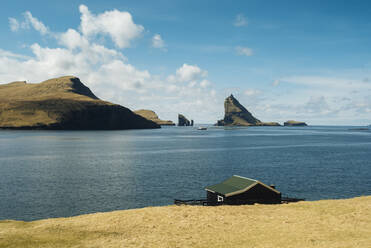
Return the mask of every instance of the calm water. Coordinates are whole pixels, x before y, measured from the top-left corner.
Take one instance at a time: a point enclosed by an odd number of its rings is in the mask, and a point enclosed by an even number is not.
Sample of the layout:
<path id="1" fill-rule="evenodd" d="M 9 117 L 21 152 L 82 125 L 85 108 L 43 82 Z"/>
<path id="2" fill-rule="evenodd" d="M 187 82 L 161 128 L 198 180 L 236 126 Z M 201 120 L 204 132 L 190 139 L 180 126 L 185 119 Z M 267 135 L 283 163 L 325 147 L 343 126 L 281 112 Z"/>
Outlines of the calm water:
<path id="1" fill-rule="evenodd" d="M 206 131 L 201 131 L 188 127 L 166 127 L 159 130 L 103 131 L 0 131 L 0 219 L 31 220 L 52 217 L 64 217 L 94 212 L 172 204 L 174 198 L 203 198 L 205 194 L 203 188 L 208 185 L 217 183 L 234 174 L 257 179 L 267 184 L 275 184 L 280 191 L 287 195 L 305 198 L 311 200 L 334 198 L 345 198 L 363 195 L 371 195 L 371 131 L 350 130 L 346 127 L 258 127 L 231 129 L 211 127 Z"/>

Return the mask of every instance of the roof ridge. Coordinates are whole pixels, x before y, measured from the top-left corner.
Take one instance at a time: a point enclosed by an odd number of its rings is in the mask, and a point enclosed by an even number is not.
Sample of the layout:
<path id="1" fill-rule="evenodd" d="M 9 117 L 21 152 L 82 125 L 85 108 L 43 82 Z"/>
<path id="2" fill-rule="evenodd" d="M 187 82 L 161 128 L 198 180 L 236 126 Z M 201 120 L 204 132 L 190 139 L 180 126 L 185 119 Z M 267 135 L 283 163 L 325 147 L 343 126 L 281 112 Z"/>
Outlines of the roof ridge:
<path id="1" fill-rule="evenodd" d="M 238 177 L 243 179 L 247 179 L 252 181 L 259 182 L 258 180 L 245 177 L 237 175 L 233 175 L 234 177 Z"/>

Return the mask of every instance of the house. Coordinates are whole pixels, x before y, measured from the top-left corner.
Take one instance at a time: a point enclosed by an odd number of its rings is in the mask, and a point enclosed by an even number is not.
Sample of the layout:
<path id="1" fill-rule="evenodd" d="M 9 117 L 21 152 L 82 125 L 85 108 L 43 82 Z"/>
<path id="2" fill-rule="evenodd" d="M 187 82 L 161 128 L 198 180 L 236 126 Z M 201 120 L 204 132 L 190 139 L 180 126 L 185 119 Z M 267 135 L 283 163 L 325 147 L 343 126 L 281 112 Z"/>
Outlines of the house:
<path id="1" fill-rule="evenodd" d="M 218 184 L 212 185 L 205 188 L 207 192 L 207 201 L 208 205 L 219 205 L 223 204 L 234 205 L 250 204 L 259 203 L 272 204 L 281 203 L 281 193 L 276 190 L 274 186 L 269 186 L 257 180 L 239 176 L 235 175 Z"/>

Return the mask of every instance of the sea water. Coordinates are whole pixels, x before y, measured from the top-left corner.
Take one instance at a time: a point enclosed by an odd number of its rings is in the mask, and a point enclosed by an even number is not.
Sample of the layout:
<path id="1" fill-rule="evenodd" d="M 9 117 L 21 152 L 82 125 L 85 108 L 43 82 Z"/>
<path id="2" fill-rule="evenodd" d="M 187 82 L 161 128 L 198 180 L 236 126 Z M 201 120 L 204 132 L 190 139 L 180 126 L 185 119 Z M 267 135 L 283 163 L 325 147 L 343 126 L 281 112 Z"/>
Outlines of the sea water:
<path id="1" fill-rule="evenodd" d="M 284 195 L 312 200 L 354 197 L 364 195 L 371 195 L 371 131 L 359 130 L 349 127 L 314 126 L 308 127 L 268 127 L 226 128 L 209 126 L 207 130 L 201 131 L 194 127 L 166 127 L 150 130 L 98 131 L 0 131 L 0 219 L 31 220 L 54 217 L 65 217 L 88 213 L 173 204 L 174 199 L 196 199 L 205 198 L 205 187 L 220 182 L 233 175 L 239 175 L 259 180 L 269 185 L 274 184 Z"/>

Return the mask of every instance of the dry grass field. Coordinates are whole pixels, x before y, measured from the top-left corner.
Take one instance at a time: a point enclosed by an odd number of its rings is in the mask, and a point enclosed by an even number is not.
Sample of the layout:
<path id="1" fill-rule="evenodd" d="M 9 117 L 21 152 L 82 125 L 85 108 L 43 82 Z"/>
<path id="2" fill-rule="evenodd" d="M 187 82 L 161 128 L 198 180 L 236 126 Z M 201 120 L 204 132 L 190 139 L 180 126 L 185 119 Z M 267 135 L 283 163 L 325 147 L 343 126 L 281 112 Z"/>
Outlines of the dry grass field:
<path id="1" fill-rule="evenodd" d="M 303 202 L 279 205 L 261 205 L 206 207 L 184 206 L 151 207 L 140 209 L 91 214 L 74 217 L 50 219 L 30 222 L 14 221 L 0 221 L 0 247 L 110 247 L 296 247 L 324 247 L 328 248 L 337 247 L 371 247 L 371 196 L 342 200 L 326 200 L 314 202 Z"/>

